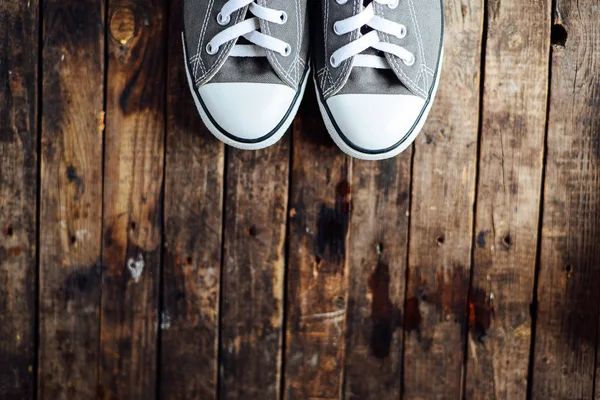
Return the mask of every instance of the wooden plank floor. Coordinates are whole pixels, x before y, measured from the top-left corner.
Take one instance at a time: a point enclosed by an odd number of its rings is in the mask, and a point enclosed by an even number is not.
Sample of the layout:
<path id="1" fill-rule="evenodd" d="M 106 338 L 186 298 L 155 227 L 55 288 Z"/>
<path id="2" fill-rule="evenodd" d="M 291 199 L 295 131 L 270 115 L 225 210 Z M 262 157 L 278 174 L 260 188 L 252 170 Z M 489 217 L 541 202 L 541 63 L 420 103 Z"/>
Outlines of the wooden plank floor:
<path id="1" fill-rule="evenodd" d="M 198 117 L 186 84 L 180 41 L 181 0 L 0 0 L 0 399 L 483 399 L 600 399 L 600 3 L 596 0 L 446 0 L 445 64 L 437 102 L 423 132 L 413 147 L 393 160 L 370 162 L 353 160 L 341 153 L 329 138 L 316 107 L 314 90 L 309 89 L 294 125 L 279 144 L 256 153 L 228 149 L 210 135 Z"/>

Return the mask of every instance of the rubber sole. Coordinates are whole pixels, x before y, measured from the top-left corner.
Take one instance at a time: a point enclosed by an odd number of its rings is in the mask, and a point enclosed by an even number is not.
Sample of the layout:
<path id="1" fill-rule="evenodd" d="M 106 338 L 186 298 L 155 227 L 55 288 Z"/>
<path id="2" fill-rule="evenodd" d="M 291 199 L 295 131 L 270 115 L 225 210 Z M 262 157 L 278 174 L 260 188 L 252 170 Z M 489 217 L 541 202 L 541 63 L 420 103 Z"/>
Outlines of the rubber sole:
<path id="1" fill-rule="evenodd" d="M 270 133 L 266 132 L 266 136 L 264 140 L 252 143 L 233 140 L 234 135 L 225 135 L 220 128 L 216 126 L 212 119 L 204 108 L 195 87 L 189 67 L 184 35 L 182 31 L 182 41 L 185 63 L 186 74 L 189 87 L 191 92 L 197 109 L 203 122 L 210 132 L 218 139 L 224 143 L 232 147 L 244 150 L 258 150 L 266 148 L 278 142 L 287 131 L 293 122 L 298 111 L 306 88 L 310 71 L 306 72 L 301 86 L 300 91 L 285 118 L 278 125 L 275 132 Z"/>
<path id="2" fill-rule="evenodd" d="M 365 160 L 375 161 L 388 159 L 396 156 L 411 146 L 422 130 L 431 110 L 438 90 L 443 62 L 444 52 L 442 48 L 438 65 L 436 80 L 429 100 L 424 111 L 410 132 L 403 140 L 401 144 L 386 152 L 378 153 L 368 153 L 360 151 L 348 144 L 341 135 L 329 115 L 329 113 L 320 96 L 317 82 L 315 76 L 313 79 L 317 95 L 317 99 L 321 113 L 327 129 L 334 142 L 343 152 L 354 158 Z"/>

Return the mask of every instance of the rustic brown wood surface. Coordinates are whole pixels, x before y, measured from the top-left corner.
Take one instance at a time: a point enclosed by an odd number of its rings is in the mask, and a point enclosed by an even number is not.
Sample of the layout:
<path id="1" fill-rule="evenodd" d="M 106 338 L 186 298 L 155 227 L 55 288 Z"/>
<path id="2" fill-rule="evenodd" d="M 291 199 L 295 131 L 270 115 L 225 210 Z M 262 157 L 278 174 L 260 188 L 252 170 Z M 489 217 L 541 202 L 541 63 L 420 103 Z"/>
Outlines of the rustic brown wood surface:
<path id="1" fill-rule="evenodd" d="M 104 83 L 105 61 L 104 19 L 105 3 L 100 0 L 70 1 L 48 0 L 43 2 L 43 46 L 40 76 L 42 80 L 41 125 L 41 152 L 39 242 L 39 328 L 38 371 L 38 398 L 66 399 L 94 399 L 97 395 L 101 286 L 102 199 L 104 108 Z"/>
<path id="2" fill-rule="evenodd" d="M 162 223 L 164 137 L 165 129 L 164 112 L 166 80 L 166 0 L 110 0 L 108 5 L 107 34 L 106 128 L 104 150 L 104 194 L 102 260 L 102 296 L 99 383 L 99 395 L 108 398 L 154 398 L 156 390 L 157 335 L 158 329 Z"/>
<path id="3" fill-rule="evenodd" d="M 289 136 L 270 148 L 254 152 L 228 149 L 226 182 L 225 215 L 224 219 L 222 297 L 220 321 L 220 399 L 258 398 L 275 398 L 279 395 L 283 332 L 285 253 L 285 233 L 287 217 L 289 169 Z"/>
<path id="4" fill-rule="evenodd" d="M 349 214 L 351 210 L 350 197 L 350 160 L 337 150 L 334 144 L 326 134 L 325 126 L 319 117 L 314 90 L 309 89 L 294 126 L 289 223 L 289 237 L 287 285 L 287 327 L 284 385 L 284 398 L 292 400 L 313 398 L 332 399 L 341 397 L 344 357 L 343 351 L 346 295 L 345 287 L 346 251 Z"/>
<path id="5" fill-rule="evenodd" d="M 446 0 L 445 63 L 437 101 L 426 126 L 413 147 L 393 160 L 366 163 L 344 156 L 327 135 L 310 87 L 293 127 L 279 144 L 255 153 L 227 148 L 211 136 L 198 117 L 186 83 L 180 37 L 182 0 L 4 0 L 0 2 L 0 399 L 502 399 L 600 399 L 600 247 L 598 241 L 600 214 L 600 6 L 597 0 Z"/>
<path id="6" fill-rule="evenodd" d="M 346 340 L 345 349 L 345 387 L 343 393 L 347 398 L 399 399 L 401 392 L 401 379 L 404 331 L 402 330 L 403 322 L 413 317 L 411 305 L 405 306 L 405 283 L 410 195 L 410 167 L 412 155 L 409 151 L 393 159 L 378 163 L 354 160 L 352 174 L 352 214 L 348 244 Z M 403 309 L 406 317 L 403 321 Z"/>
<path id="7" fill-rule="evenodd" d="M 483 0 L 446 2 L 445 45 L 445 63 L 441 79 L 444 83 L 440 88 L 436 102 L 422 134 L 416 142 L 412 179 L 412 197 L 408 280 L 405 322 L 404 397 L 412 399 L 459 398 L 461 393 L 467 316 L 467 304 L 471 255 L 479 117 L 480 93 L 480 60 L 483 24 Z"/>
<path id="8" fill-rule="evenodd" d="M 35 395 L 36 335 L 36 286 L 37 278 L 36 257 L 37 253 L 36 232 L 37 195 L 38 91 L 38 41 L 39 35 L 38 2 L 4 2 L 0 3 L 0 37 L 7 39 L 10 35 L 11 40 L 0 40 L 0 291 L 0 363 L 0 399 L 33 399 Z"/>
<path id="9" fill-rule="evenodd" d="M 192 97 L 184 95 L 187 83 L 180 37 L 181 28 L 181 0 L 171 2 L 171 17 L 169 23 L 169 49 L 167 99 L 167 134 L 165 176 L 163 290 L 161 320 L 159 395 L 160 399 L 208 399 L 215 396 L 217 386 L 219 301 L 221 270 L 221 249 L 223 210 L 224 146 L 205 129 L 196 110 Z"/>
<path id="10" fill-rule="evenodd" d="M 598 384 L 598 315 L 600 275 L 600 246 L 597 239 L 600 234 L 599 136 L 600 130 L 600 56 L 598 50 L 600 31 L 598 2 L 561 0 L 556 2 L 552 31 L 551 86 L 549 106 L 546 172 L 543 209 L 544 216 L 542 228 L 540 269 L 537 295 L 538 301 L 532 397 L 537 399 L 558 398 L 591 398 L 600 395 Z"/>
<path id="11" fill-rule="evenodd" d="M 487 37 L 485 54 L 478 190 L 476 210 L 474 262 L 469 307 L 470 322 L 468 344 L 467 386 L 468 396 L 476 398 L 523 398 L 527 395 L 529 355 L 531 350 L 531 323 L 530 306 L 532 302 L 536 264 L 547 99 L 551 0 L 538 0 L 526 2 L 516 0 L 487 4 Z M 531 18 L 525 23 L 513 23 L 524 16 Z"/>

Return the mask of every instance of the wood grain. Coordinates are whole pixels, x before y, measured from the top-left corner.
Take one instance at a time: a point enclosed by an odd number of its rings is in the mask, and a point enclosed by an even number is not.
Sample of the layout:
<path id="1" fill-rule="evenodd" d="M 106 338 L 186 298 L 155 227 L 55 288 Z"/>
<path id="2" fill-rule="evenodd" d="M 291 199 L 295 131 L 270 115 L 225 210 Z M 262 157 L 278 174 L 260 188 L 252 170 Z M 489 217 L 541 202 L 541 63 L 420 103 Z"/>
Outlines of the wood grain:
<path id="1" fill-rule="evenodd" d="M 598 49 L 600 42 L 599 10 L 597 1 L 586 0 L 572 1 L 558 0 L 556 6 L 552 35 L 555 43 L 552 52 L 552 78 L 548 130 L 544 208 L 538 292 L 538 301 L 533 382 L 533 399 L 561 398 L 593 398 L 595 360 L 598 340 L 597 334 L 600 275 L 599 265 L 600 251 L 597 238 L 600 233 L 600 159 L 600 78 L 598 71 L 600 60 Z"/>
<path id="2" fill-rule="evenodd" d="M 352 208 L 348 244 L 347 302 L 346 309 L 345 380 L 344 397 L 348 399 L 400 399 L 403 347 L 403 324 L 410 194 L 411 148 L 396 158 L 380 162 L 353 161 Z M 414 316 L 407 311 L 406 316 L 409 320 Z"/>
<path id="3" fill-rule="evenodd" d="M 219 292 L 221 271 L 224 153 L 224 146 L 214 138 L 202 124 L 191 95 L 188 91 L 181 41 L 181 0 L 171 2 L 169 45 L 167 108 L 167 139 L 165 177 L 165 237 L 163 281 L 163 305 L 161 331 L 160 399 L 209 399 L 215 397 L 217 388 Z"/>
<path id="4" fill-rule="evenodd" d="M 290 140 L 288 135 L 277 144 L 267 149 L 251 152 L 228 148 L 226 181 L 225 220 L 223 243 L 223 268 L 220 337 L 220 399 L 250 398 L 255 399 L 277 399 L 280 392 L 280 372 L 282 355 L 284 299 L 285 253 L 285 229 L 287 220 Z"/>
<path id="5" fill-rule="evenodd" d="M 35 394 L 36 336 L 36 298 L 37 294 L 36 237 L 37 191 L 38 101 L 39 17 L 37 1 L 25 2 L 15 0 L 0 2 L 0 39 L 0 64 L 0 313 L 0 398 L 8 400 L 17 399 L 33 399 Z"/>
<path id="6" fill-rule="evenodd" d="M 38 398 L 61 399 L 92 399 L 97 397 L 100 292 L 101 284 L 102 166 L 104 65 L 104 2 L 99 0 L 83 0 L 69 1 L 47 0 L 43 4 L 44 23 L 41 160 L 40 238 L 39 363 Z"/>
<path id="7" fill-rule="evenodd" d="M 467 320 L 467 302 L 472 249 L 473 211 L 476 178 L 480 96 L 481 47 L 483 30 L 483 0 L 445 2 L 445 56 L 440 88 L 433 109 L 421 135 L 416 139 L 412 183 L 412 196 L 407 304 L 404 371 L 404 399 L 436 399 L 459 398 L 462 392 L 463 358 Z"/>
<path id="8" fill-rule="evenodd" d="M 181 0 L 0 0 L 0 399 L 274 399 L 407 398 L 574 399 L 600 397 L 600 280 L 598 235 L 600 231 L 600 13 L 597 0 L 446 0 L 446 51 L 441 87 L 432 113 L 414 148 L 394 159 L 376 163 L 350 160 L 330 141 L 316 104 L 314 89 L 309 89 L 292 131 L 277 146 L 254 153 L 228 149 L 210 135 L 199 118 L 187 86 L 181 51 Z"/>
<path id="9" fill-rule="evenodd" d="M 314 90 L 308 88 L 299 116 L 295 121 L 294 132 L 289 231 L 289 254 L 288 258 L 286 344 L 284 397 L 289 400 L 317 398 L 326 399 L 336 399 L 341 397 L 344 360 L 344 336 L 346 313 L 346 269 L 347 239 L 351 207 L 351 162 L 332 142 L 324 126 L 317 107 Z"/>
<path id="10" fill-rule="evenodd" d="M 489 3 L 481 141 L 473 272 L 469 308 L 469 323 L 467 379 L 467 397 L 513 399 L 526 397 L 531 337 L 531 323 L 530 306 L 532 302 L 537 251 L 543 156 L 548 88 L 551 0 L 539 0 L 524 2 L 516 0 Z"/>
<path id="11" fill-rule="evenodd" d="M 109 2 L 108 21 L 108 39 L 107 111 L 105 148 L 103 241 L 102 318 L 101 333 L 100 398 L 153 399 L 156 394 L 156 362 L 162 230 L 162 196 L 165 122 L 164 118 L 166 51 L 166 2 L 162 0 L 113 0 Z"/>

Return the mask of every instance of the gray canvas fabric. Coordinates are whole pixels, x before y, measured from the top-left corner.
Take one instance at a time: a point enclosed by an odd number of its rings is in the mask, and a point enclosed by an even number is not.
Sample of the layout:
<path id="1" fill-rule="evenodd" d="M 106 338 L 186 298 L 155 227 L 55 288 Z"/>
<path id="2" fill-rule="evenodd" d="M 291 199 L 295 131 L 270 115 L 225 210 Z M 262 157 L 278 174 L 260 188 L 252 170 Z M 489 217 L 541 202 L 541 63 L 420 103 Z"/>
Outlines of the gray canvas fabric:
<path id="1" fill-rule="evenodd" d="M 229 27 L 244 20 L 249 13 L 247 7 L 231 15 L 231 22 L 226 26 L 222 26 L 217 23 L 217 15 L 228 0 L 184 0 L 184 38 L 190 69 L 197 87 L 210 82 L 245 82 L 284 83 L 297 91 L 308 67 L 309 35 L 307 13 L 307 0 L 255 0 L 258 5 L 287 12 L 288 21 L 282 25 L 261 21 L 261 32 L 284 41 L 290 45 L 292 50 L 290 55 L 286 57 L 268 50 L 266 58 L 250 58 L 228 57 L 236 41 L 231 41 L 221 47 L 216 55 L 209 55 L 206 51 L 206 45 L 216 34 Z"/>
<path id="2" fill-rule="evenodd" d="M 402 94 L 409 93 L 427 99 L 434 85 L 443 42 L 443 6 L 441 0 L 400 0 L 397 8 L 391 9 L 386 5 L 375 3 L 375 14 L 383 18 L 403 24 L 407 29 L 407 36 L 401 40 L 379 32 L 380 40 L 404 47 L 416 56 L 415 65 L 408 66 L 395 56 L 386 53 L 386 57 L 393 70 L 377 70 L 366 68 L 353 68 L 353 59 L 346 60 L 337 68 L 332 67 L 329 61 L 331 54 L 345 45 L 358 38 L 359 30 L 346 35 L 338 36 L 333 29 L 334 23 L 360 13 L 367 2 L 360 0 L 349 0 L 344 4 L 338 4 L 336 0 L 321 0 L 322 11 L 319 15 L 320 20 L 314 25 L 315 35 L 314 58 L 317 83 L 324 100 L 336 94 L 364 93 L 369 94 Z"/>

